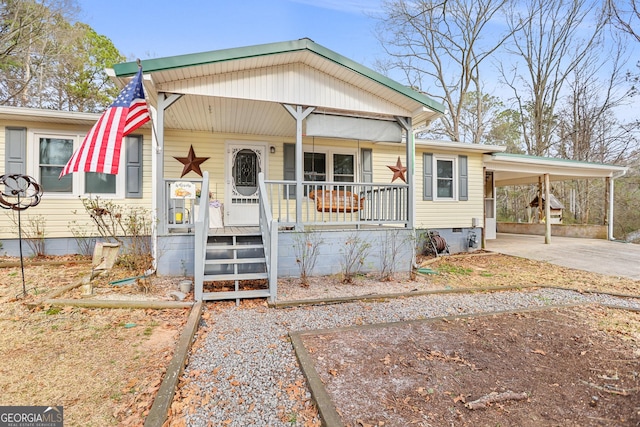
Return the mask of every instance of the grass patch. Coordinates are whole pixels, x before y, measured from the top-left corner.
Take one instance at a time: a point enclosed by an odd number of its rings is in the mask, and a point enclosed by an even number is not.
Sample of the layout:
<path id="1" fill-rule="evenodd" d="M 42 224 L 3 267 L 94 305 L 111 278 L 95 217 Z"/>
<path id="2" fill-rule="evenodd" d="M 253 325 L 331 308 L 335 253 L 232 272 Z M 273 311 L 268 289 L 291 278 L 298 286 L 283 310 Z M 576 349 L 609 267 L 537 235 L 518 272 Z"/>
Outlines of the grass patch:
<path id="1" fill-rule="evenodd" d="M 435 269 L 441 274 L 462 275 L 466 276 L 470 275 L 473 271 L 472 269 L 445 263 L 439 266 Z"/>

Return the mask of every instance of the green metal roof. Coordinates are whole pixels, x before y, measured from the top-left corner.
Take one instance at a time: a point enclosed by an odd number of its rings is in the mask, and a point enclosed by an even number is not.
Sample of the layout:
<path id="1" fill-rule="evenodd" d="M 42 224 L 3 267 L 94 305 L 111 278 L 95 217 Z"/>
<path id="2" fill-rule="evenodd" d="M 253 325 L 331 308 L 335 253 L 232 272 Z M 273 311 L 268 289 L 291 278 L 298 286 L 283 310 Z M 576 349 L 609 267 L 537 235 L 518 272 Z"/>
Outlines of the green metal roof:
<path id="1" fill-rule="evenodd" d="M 555 162 L 569 166 L 575 165 L 596 166 L 602 166 L 610 168 L 615 168 L 626 169 L 625 167 L 616 165 L 602 163 L 583 161 L 570 159 L 558 158 L 546 157 L 522 154 L 508 153 L 501 152 L 499 153 L 493 153 L 492 156 L 497 159 L 503 158 L 510 159 L 517 159 L 535 161 L 546 161 Z"/>
<path id="2" fill-rule="evenodd" d="M 443 115 L 445 109 L 443 105 L 424 95 L 402 84 L 320 45 L 307 38 L 303 39 L 228 49 L 145 60 L 141 61 L 142 68 L 146 73 L 208 64 L 254 57 L 307 50 L 371 79 Z M 113 68 L 116 76 L 120 77 L 134 75 L 138 70 L 138 62 L 125 62 L 127 63 L 116 64 Z"/>

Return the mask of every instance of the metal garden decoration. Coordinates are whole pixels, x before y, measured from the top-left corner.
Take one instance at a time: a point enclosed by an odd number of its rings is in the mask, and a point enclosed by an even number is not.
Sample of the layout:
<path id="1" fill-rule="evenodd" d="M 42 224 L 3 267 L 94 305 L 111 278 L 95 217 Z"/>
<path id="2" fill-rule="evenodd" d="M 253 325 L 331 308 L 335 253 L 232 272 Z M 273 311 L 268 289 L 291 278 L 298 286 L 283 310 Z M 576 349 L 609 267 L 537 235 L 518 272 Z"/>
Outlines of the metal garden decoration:
<path id="1" fill-rule="evenodd" d="M 33 206 L 39 205 L 42 195 L 42 188 L 33 178 L 27 175 L 15 174 L 9 175 L 0 175 L 0 208 L 17 211 L 18 217 L 19 248 L 23 290 L 23 296 L 26 296 L 26 289 L 24 275 L 24 269 L 22 243 L 21 220 L 21 211 Z"/>

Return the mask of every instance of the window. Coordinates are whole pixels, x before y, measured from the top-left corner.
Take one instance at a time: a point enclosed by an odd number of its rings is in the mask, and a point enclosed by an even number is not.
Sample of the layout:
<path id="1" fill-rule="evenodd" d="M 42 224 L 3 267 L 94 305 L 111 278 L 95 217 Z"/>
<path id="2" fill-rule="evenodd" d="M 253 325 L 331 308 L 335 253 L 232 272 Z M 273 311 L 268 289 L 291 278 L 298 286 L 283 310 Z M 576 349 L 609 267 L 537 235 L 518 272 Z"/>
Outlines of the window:
<path id="1" fill-rule="evenodd" d="M 98 194 L 116 194 L 116 175 L 91 172 L 87 172 L 89 173 L 85 173 L 85 193 Z"/>
<path id="2" fill-rule="evenodd" d="M 333 154 L 333 180 L 336 182 L 354 182 L 355 180 L 354 155 L 350 154 Z"/>
<path id="3" fill-rule="evenodd" d="M 141 197 L 142 166 L 140 162 L 142 153 L 142 136 L 127 136 L 123 142 L 121 154 L 120 173 L 116 175 L 90 172 L 68 174 L 59 179 L 60 173 L 84 138 L 82 135 L 58 135 L 51 133 L 30 133 L 29 139 L 30 147 L 30 157 L 28 173 L 34 176 L 42 186 L 43 191 L 54 197 L 74 197 L 91 194 L 96 195 L 106 195 L 116 197 L 125 197 L 125 186 L 127 194 L 133 197 Z"/>
<path id="4" fill-rule="evenodd" d="M 437 155 L 429 153 L 423 153 L 423 200 L 437 200 L 464 201 L 468 200 L 468 183 L 467 156 L 457 156 Z"/>
<path id="5" fill-rule="evenodd" d="M 304 181 L 339 182 L 355 182 L 355 155 L 350 153 L 332 153 L 304 152 Z"/>
<path id="6" fill-rule="evenodd" d="M 74 148 L 74 139 L 47 137 L 40 137 L 38 145 L 39 147 L 39 171 L 40 181 L 43 191 L 47 192 L 66 193 L 72 193 L 73 188 L 71 174 L 66 175 L 60 179 L 58 178 L 64 167 L 73 154 Z"/>
<path id="7" fill-rule="evenodd" d="M 331 153 L 304 152 L 304 179 L 307 181 L 323 181 L 346 182 L 354 182 L 355 178 L 355 154 Z"/>
<path id="8" fill-rule="evenodd" d="M 445 198 L 450 199 L 454 199 L 454 174 L 453 176 L 454 168 L 454 161 L 451 159 L 436 159 L 436 198 L 439 199 Z"/>
<path id="9" fill-rule="evenodd" d="M 304 152 L 304 181 L 327 181 L 326 166 L 326 153 L 314 153 Z"/>

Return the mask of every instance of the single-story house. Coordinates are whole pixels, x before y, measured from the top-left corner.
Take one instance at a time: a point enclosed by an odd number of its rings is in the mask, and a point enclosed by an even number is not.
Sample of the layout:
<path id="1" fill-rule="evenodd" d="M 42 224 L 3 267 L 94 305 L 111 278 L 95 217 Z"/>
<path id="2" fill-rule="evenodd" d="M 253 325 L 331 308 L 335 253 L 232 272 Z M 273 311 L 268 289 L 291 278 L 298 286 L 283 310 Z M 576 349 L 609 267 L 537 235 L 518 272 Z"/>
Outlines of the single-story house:
<path id="1" fill-rule="evenodd" d="M 48 254 L 76 253 L 77 247 L 69 225 L 83 209 L 81 197 L 98 196 L 124 205 L 147 208 L 154 216 L 153 247 L 158 275 L 194 275 L 196 299 L 275 298 L 277 277 L 301 275 L 302 258 L 311 256 L 304 248 L 318 246 L 312 274 L 334 274 L 344 268 L 345 259 L 365 254 L 367 259 L 358 259 L 363 270 L 378 270 L 391 261 L 396 271 L 409 270 L 414 259 L 417 241 L 428 232 L 436 232 L 446 241 L 449 252 L 477 250 L 484 239 L 496 236 L 494 189 L 500 174 L 509 174 L 514 163 L 504 159 L 503 147 L 416 139 L 414 135 L 444 113 L 444 107 L 430 98 L 307 39 L 141 61 L 146 95 L 153 120 L 126 138 L 118 175 L 74 173 L 57 180 L 60 171 L 100 115 L 0 106 L 0 158 L 6 174 L 30 174 L 44 187 L 41 204 L 24 211 L 22 215 L 45 215 Z M 0 230 L 4 252 L 17 254 L 16 229 L 7 216 L 1 215 Z M 122 88 L 138 70 L 138 62 L 117 64 L 107 72 Z M 231 292 L 207 291 L 207 284 L 217 281 L 231 282 Z M 253 283 L 251 289 L 242 288 L 247 280 Z M 266 284 L 256 290 L 256 280 Z"/>

